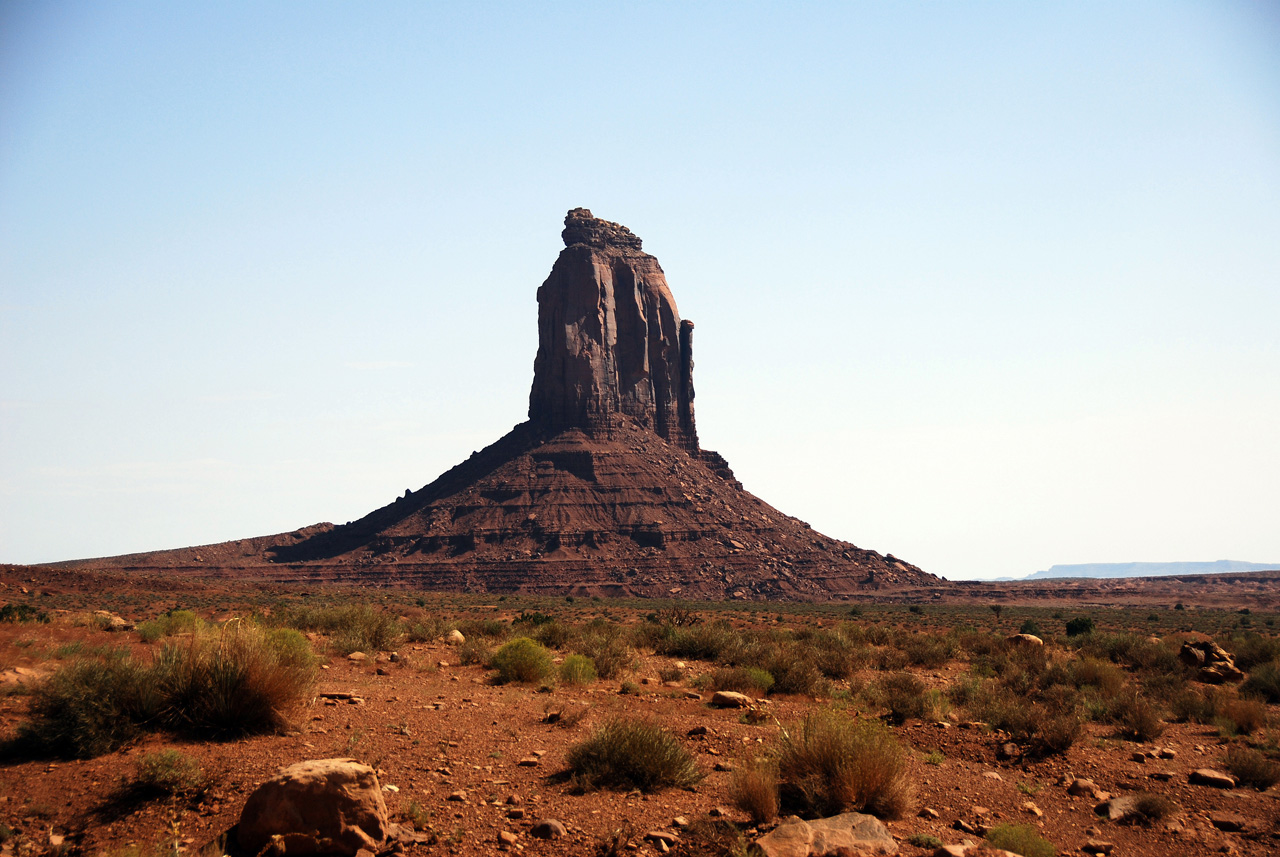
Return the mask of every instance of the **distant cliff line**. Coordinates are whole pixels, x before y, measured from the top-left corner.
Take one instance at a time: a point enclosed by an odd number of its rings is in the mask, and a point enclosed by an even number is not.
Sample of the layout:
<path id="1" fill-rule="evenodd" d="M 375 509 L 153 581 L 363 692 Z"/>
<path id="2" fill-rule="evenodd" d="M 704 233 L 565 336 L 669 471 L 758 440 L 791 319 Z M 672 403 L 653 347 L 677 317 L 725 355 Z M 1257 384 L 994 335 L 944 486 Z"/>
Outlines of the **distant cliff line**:
<path id="1" fill-rule="evenodd" d="M 1057 564 L 1048 569 L 1035 572 L 1022 579 L 1081 578 L 1113 578 L 1146 577 L 1280 570 L 1280 563 L 1258 563 L 1229 560 L 1220 560 L 1209 562 L 1144 562 L 1077 564 Z"/>

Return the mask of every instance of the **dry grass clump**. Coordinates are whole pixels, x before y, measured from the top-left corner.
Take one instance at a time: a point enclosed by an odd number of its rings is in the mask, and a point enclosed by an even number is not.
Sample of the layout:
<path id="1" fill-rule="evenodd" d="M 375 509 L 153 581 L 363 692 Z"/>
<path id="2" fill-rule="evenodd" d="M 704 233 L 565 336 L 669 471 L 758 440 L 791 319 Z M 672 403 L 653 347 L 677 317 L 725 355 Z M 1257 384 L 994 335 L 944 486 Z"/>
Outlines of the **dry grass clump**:
<path id="1" fill-rule="evenodd" d="M 167 749 L 146 754 L 137 761 L 135 776 L 130 784 L 131 789 L 139 794 L 167 796 L 194 793 L 206 789 L 211 781 L 197 760 L 174 749 Z"/>
<path id="2" fill-rule="evenodd" d="M 1055 857 L 1056 851 L 1053 845 L 1042 837 L 1037 829 L 1031 825 L 1002 824 L 997 826 L 988 832 L 985 839 L 994 848 L 1003 849 L 1025 857 Z"/>
<path id="3" fill-rule="evenodd" d="M 691 786 L 703 777 L 693 757 L 673 734 L 649 721 L 637 719 L 620 719 L 610 721 L 599 727 L 587 738 L 570 748 L 567 758 L 568 773 L 575 785 L 584 790 L 603 788 L 635 788 L 647 793 L 670 787 Z"/>
<path id="4" fill-rule="evenodd" d="M 1139 742 L 1147 742 L 1155 739 L 1164 732 L 1165 725 L 1161 718 L 1161 713 L 1151 701 L 1135 693 L 1116 699 L 1112 709 L 1112 717 L 1123 736 Z"/>
<path id="5" fill-rule="evenodd" d="M 1265 791 L 1280 781 L 1280 765 L 1269 759 L 1263 752 L 1238 744 L 1233 744 L 1227 748 L 1224 765 L 1240 784 L 1251 786 L 1260 791 Z"/>
<path id="6" fill-rule="evenodd" d="M 1133 821 L 1146 826 L 1151 826 L 1172 816 L 1179 809 L 1176 803 L 1164 796 L 1151 793 L 1140 793 L 1136 798 L 1134 809 Z"/>
<path id="7" fill-rule="evenodd" d="M 296 607 L 282 614 L 280 624 L 300 630 L 321 632 L 330 636 L 330 643 L 335 652 L 345 655 L 357 651 L 369 653 L 393 649 L 402 636 L 403 630 L 398 619 L 384 610 L 365 604 L 349 604 L 336 606 Z"/>
<path id="8" fill-rule="evenodd" d="M 198 734 L 243 734 L 273 730 L 285 724 L 285 711 L 304 700 L 314 681 L 317 664 L 304 637 L 290 629 L 269 630 L 239 621 L 217 630 L 203 629 L 182 643 L 168 643 L 149 665 L 140 665 L 118 649 L 100 658 L 80 658 L 67 664 L 34 690 L 28 720 L 21 725 L 11 751 L 86 758 L 110 752 L 143 731 L 169 729 Z"/>
<path id="9" fill-rule="evenodd" d="M 1269 722 L 1267 704 L 1255 699 L 1233 699 L 1224 703 L 1215 722 L 1219 727 L 1220 731 L 1229 737 L 1239 735 L 1252 735 L 1265 728 Z"/>
<path id="10" fill-rule="evenodd" d="M 591 684 L 597 680 L 597 672 L 593 661 L 587 657 L 576 653 L 565 658 L 560 668 L 560 680 L 562 684 L 572 686 Z"/>
<path id="11" fill-rule="evenodd" d="M 1257 698 L 1269 703 L 1275 704 L 1280 703 L 1280 663 L 1270 660 L 1255 667 L 1240 687 L 1240 693 L 1245 696 Z"/>
<path id="12" fill-rule="evenodd" d="M 815 709 L 791 730 L 784 730 L 778 754 L 778 774 L 785 796 L 807 813 L 826 816 L 845 811 L 865 811 L 884 818 L 895 818 L 903 814 L 911 803 L 912 792 L 906 773 L 906 755 L 890 730 L 876 722 L 855 720 L 829 709 Z"/>
<path id="13" fill-rule="evenodd" d="M 759 696 L 766 695 L 774 685 L 774 677 L 767 671 L 752 667 L 729 667 L 716 669 L 698 678 L 697 685 L 709 691 L 734 691 Z"/>
<path id="14" fill-rule="evenodd" d="M 173 609 L 155 619 L 142 622 L 136 626 L 143 642 L 150 643 L 162 637 L 172 636 L 184 633 L 192 633 L 204 623 L 191 610 Z"/>
<path id="15" fill-rule="evenodd" d="M 730 786 L 731 798 L 736 806 L 748 814 L 753 824 L 757 825 L 770 822 L 777 817 L 779 808 L 779 789 L 777 764 L 775 759 L 754 757 L 746 760 L 734 770 Z"/>
<path id="16" fill-rule="evenodd" d="M 501 683 L 519 682 L 524 683 L 542 683 L 554 675 L 555 669 L 550 653 L 542 646 L 528 637 L 516 637 L 506 643 L 493 654 L 489 662 L 490 668 L 497 670 L 496 682 Z"/>

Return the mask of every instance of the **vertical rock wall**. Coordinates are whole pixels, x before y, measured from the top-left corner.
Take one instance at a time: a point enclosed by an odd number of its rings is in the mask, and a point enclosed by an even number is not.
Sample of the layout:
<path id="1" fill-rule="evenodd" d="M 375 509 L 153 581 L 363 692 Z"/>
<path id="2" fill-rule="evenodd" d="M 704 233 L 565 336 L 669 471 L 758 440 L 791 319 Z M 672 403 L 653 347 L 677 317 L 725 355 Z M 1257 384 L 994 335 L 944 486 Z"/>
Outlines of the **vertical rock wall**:
<path id="1" fill-rule="evenodd" d="M 566 245 L 537 294 L 539 307 L 539 344 L 530 399 L 530 420 L 538 428 L 552 433 L 576 427 L 592 435 L 606 436 L 619 420 L 629 420 L 694 453 L 699 449 L 693 413 L 692 356 L 692 321 L 682 321 L 657 259 L 641 251 L 641 240 L 624 227 L 592 216 L 589 210 L 579 208 L 568 212 L 562 236 Z"/>

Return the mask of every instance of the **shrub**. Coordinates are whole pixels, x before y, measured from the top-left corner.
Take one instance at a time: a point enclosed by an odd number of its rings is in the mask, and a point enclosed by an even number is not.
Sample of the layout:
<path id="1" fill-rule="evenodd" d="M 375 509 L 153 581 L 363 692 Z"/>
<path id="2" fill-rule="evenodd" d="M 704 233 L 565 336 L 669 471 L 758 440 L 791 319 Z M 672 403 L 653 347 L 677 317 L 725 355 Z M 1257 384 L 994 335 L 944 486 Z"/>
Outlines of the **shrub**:
<path id="1" fill-rule="evenodd" d="M 1113 710 L 1113 717 L 1123 735 L 1139 742 L 1151 741 L 1163 733 L 1165 727 L 1160 717 L 1160 713 L 1150 701 L 1135 693 L 1118 699 Z"/>
<path id="2" fill-rule="evenodd" d="M 1258 666 L 1280 659 L 1280 638 L 1260 635 L 1252 632 L 1233 637 L 1226 646 L 1233 655 L 1233 660 L 1240 669 L 1248 671 Z"/>
<path id="3" fill-rule="evenodd" d="M 1080 718 L 1073 712 L 1064 712 L 1039 718 L 1039 724 L 1032 737 L 1032 748 L 1035 753 L 1044 756 L 1065 753 L 1078 739 L 1082 730 Z"/>
<path id="4" fill-rule="evenodd" d="M 777 817 L 779 808 L 779 798 L 777 766 L 775 760 L 751 758 L 745 761 L 734 770 L 730 786 L 731 799 L 737 807 L 747 813 L 754 825 L 769 823 Z"/>
<path id="5" fill-rule="evenodd" d="M 624 636 L 616 625 L 597 619 L 588 624 L 572 643 L 571 648 L 576 652 L 592 659 L 598 675 L 605 679 L 613 679 L 630 670 L 635 660 L 634 653 Z"/>
<path id="6" fill-rule="evenodd" d="M 137 627 L 143 642 L 149 643 L 166 636 L 173 636 L 177 634 L 194 632 L 200 623 L 199 619 L 191 610 L 173 609 L 154 619 L 140 623 Z"/>
<path id="7" fill-rule="evenodd" d="M 589 684 L 597 681 L 597 674 L 594 663 L 591 659 L 582 655 L 574 654 L 568 656 L 560 666 L 560 679 L 563 684 L 573 686 Z"/>
<path id="8" fill-rule="evenodd" d="M 493 656 L 492 649 L 484 637 L 467 637 L 462 645 L 458 646 L 457 650 L 460 664 L 464 665 L 487 664 Z"/>
<path id="9" fill-rule="evenodd" d="M 749 667 L 717 668 L 699 678 L 698 685 L 713 691 L 735 691 L 760 696 L 768 693 L 774 684 L 774 677 L 765 670 Z"/>
<path id="10" fill-rule="evenodd" d="M 1182 722 L 1192 721 L 1205 724 L 1214 722 L 1224 702 L 1222 691 L 1216 688 L 1206 688 L 1202 691 L 1192 686 L 1186 686 L 1172 696 L 1169 702 L 1171 712 L 1175 720 Z"/>
<path id="11" fill-rule="evenodd" d="M 112 751 L 137 735 L 142 724 L 152 719 L 160 705 L 145 670 L 121 653 L 103 660 L 76 660 L 61 668 L 33 690 L 28 720 L 20 726 L 12 749 L 40 755 L 87 758 Z"/>
<path id="12" fill-rule="evenodd" d="M 676 657 L 713 661 L 717 660 L 725 649 L 738 640 L 738 634 L 727 622 L 717 621 L 710 623 L 700 624 L 690 627 L 679 627 L 665 626 L 666 634 L 655 642 L 655 653 Z"/>
<path id="13" fill-rule="evenodd" d="M 0 622 L 9 623 L 33 623 L 46 624 L 50 621 L 47 612 L 27 604 L 17 603 L 9 603 L 0 607 Z"/>
<path id="14" fill-rule="evenodd" d="M 1267 706 L 1260 701 L 1252 699 L 1235 699 L 1227 702 L 1222 706 L 1216 722 L 1227 735 L 1251 735 L 1266 727 L 1268 720 Z"/>
<path id="15" fill-rule="evenodd" d="M 1056 851 L 1053 845 L 1042 837 L 1033 825 L 1002 824 L 987 832 L 986 841 L 994 848 L 1003 849 L 1025 857 L 1055 857 Z"/>
<path id="16" fill-rule="evenodd" d="M 924 717 L 926 708 L 925 685 L 915 676 L 908 673 L 894 673 L 885 676 L 876 682 L 882 702 L 888 707 L 890 720 L 900 724 L 909 719 L 919 719 Z"/>
<path id="17" fill-rule="evenodd" d="M 929 834 L 919 833 L 910 835 L 906 841 L 914 847 L 925 849 L 937 849 L 942 847 L 944 843 L 937 837 Z"/>
<path id="18" fill-rule="evenodd" d="M 692 756 L 674 735 L 651 722 L 633 719 L 608 721 L 586 739 L 570 748 L 567 759 L 569 773 L 577 787 L 587 790 L 608 787 L 621 789 L 636 788 L 644 792 L 654 792 L 666 787 L 680 787 L 694 785 L 702 777 Z"/>
<path id="19" fill-rule="evenodd" d="M 1167 798 L 1161 795 L 1149 793 L 1141 793 L 1136 796 L 1132 821 L 1146 826 L 1150 826 L 1169 817 L 1177 811 L 1177 805 Z"/>
<path id="20" fill-rule="evenodd" d="M 224 735 L 268 732 L 286 725 L 284 710 L 303 701 L 315 680 L 316 660 L 305 638 L 295 629 L 267 630 L 255 625 L 235 621 L 216 631 L 197 632 L 189 641 L 164 646 L 146 675 L 155 685 L 162 699 L 158 722 L 171 728 L 204 734 Z"/>
<path id="21" fill-rule="evenodd" d="M 1024 620 L 1019 629 L 1019 633 L 1033 635 L 1039 637 L 1044 635 L 1039 625 L 1031 618 Z"/>
<path id="22" fill-rule="evenodd" d="M 1280 781 L 1280 765 L 1270 760 L 1260 751 L 1242 745 L 1234 744 L 1227 748 L 1225 766 L 1240 784 L 1251 786 L 1263 792 Z"/>
<path id="23" fill-rule="evenodd" d="M 684 670 L 673 665 L 670 665 L 659 668 L 659 679 L 664 682 L 679 682 L 684 680 Z"/>
<path id="24" fill-rule="evenodd" d="M 804 649 L 796 645 L 784 650 L 778 651 L 774 658 L 769 662 L 767 674 L 773 679 L 772 689 L 774 693 L 788 694 L 817 695 L 822 692 L 825 684 L 820 671 Z"/>
<path id="25" fill-rule="evenodd" d="M 1280 663 L 1272 660 L 1255 667 L 1240 687 L 1240 693 L 1245 696 L 1255 697 L 1273 704 L 1280 703 Z"/>
<path id="26" fill-rule="evenodd" d="M 1091 617 L 1077 617 L 1067 621 L 1065 628 L 1066 636 L 1073 637 L 1084 635 L 1093 632 L 1095 627 L 1094 622 Z"/>
<path id="27" fill-rule="evenodd" d="M 912 635 L 901 647 L 910 664 L 935 670 L 947 663 L 955 655 L 955 642 L 947 637 L 934 634 L 920 633 Z"/>
<path id="28" fill-rule="evenodd" d="M 418 616 L 403 624 L 403 630 L 406 641 L 411 642 L 429 642 L 439 639 L 453 629 L 453 622 L 445 616 Z"/>
<path id="29" fill-rule="evenodd" d="M 888 728 L 872 721 L 855 721 L 829 709 L 816 709 L 792 729 L 783 731 L 777 769 L 786 796 L 798 803 L 804 811 L 826 816 L 849 810 L 870 812 L 881 817 L 898 817 L 905 811 L 911 800 L 910 784 L 907 778 L 905 753 Z"/>
<path id="30" fill-rule="evenodd" d="M 500 683 L 516 682 L 527 683 L 537 683 L 544 682 L 554 674 L 554 667 L 551 656 L 544 647 L 527 637 L 516 637 L 503 645 L 491 658 L 489 664 L 490 668 L 497 670 L 496 680 Z"/>
<path id="31" fill-rule="evenodd" d="M 370 653 L 392 649 L 402 634 L 402 629 L 398 620 L 386 612 L 367 604 L 295 608 L 283 614 L 280 624 L 301 630 L 322 632 L 329 635 L 334 650 L 343 655 L 358 651 Z"/>
<path id="32" fill-rule="evenodd" d="M 132 788 L 139 792 L 166 796 L 200 791 L 207 785 L 208 779 L 196 760 L 174 749 L 167 749 L 145 754 L 137 763 L 135 776 L 131 784 Z"/>

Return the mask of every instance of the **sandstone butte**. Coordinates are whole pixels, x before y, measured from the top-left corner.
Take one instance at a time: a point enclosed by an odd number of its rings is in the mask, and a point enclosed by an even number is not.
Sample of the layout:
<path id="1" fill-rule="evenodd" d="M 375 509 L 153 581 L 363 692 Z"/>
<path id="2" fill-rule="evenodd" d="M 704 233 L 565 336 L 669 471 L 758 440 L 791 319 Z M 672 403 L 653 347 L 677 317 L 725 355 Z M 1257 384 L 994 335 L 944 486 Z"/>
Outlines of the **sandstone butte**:
<path id="1" fill-rule="evenodd" d="M 60 566 L 254 578 L 289 583 L 339 583 L 475 592 L 771 600 L 823 600 L 870 590 L 928 586 L 942 582 L 905 561 L 823 535 L 745 491 L 721 455 L 701 447 L 694 420 L 693 322 L 681 319 L 661 266 L 630 230 L 579 207 L 566 215 L 563 249 L 537 294 L 539 339 L 527 421 L 424 487 L 345 525 L 317 524 L 293 532 L 199 547 L 55 564 Z"/>

